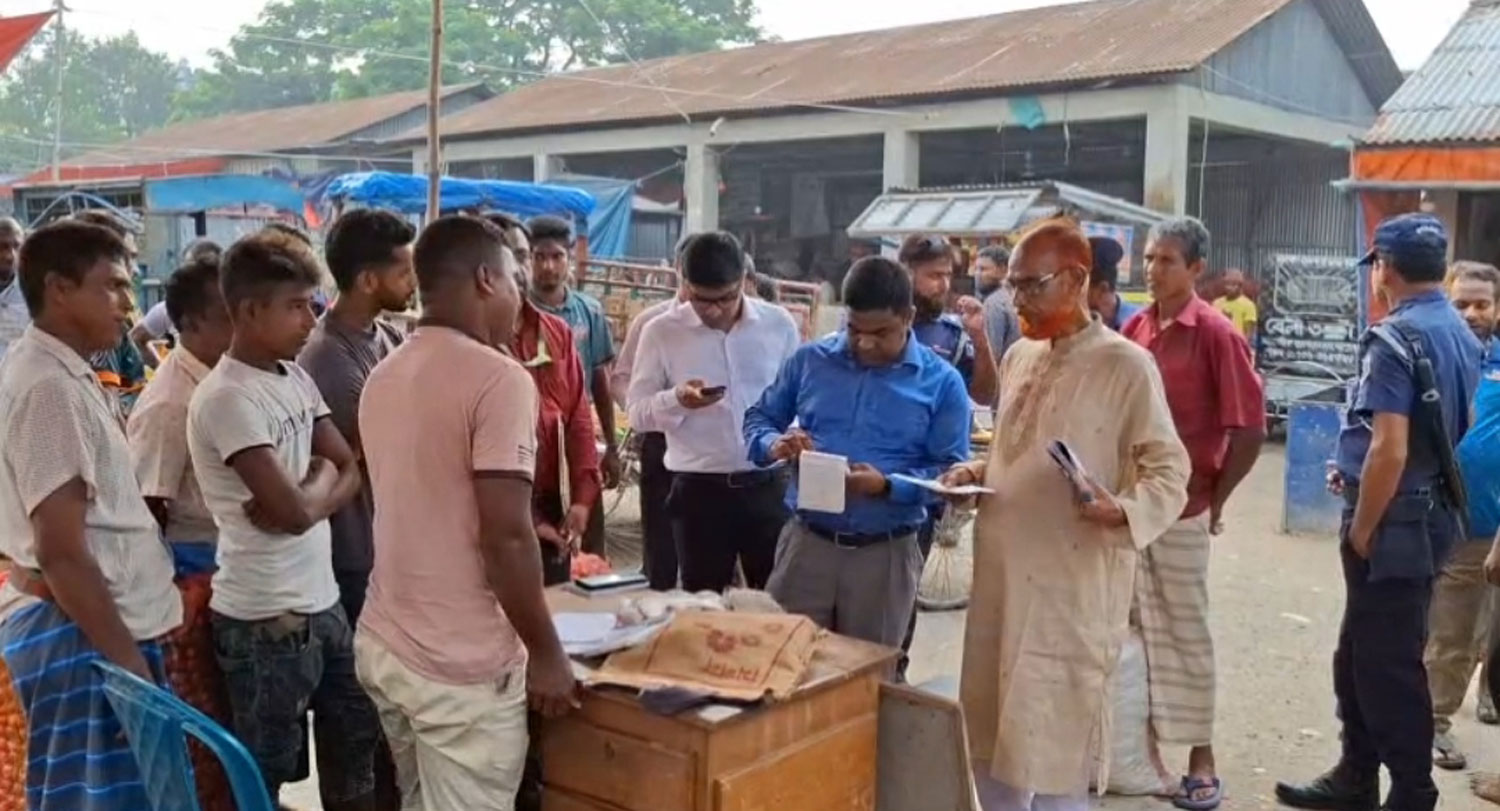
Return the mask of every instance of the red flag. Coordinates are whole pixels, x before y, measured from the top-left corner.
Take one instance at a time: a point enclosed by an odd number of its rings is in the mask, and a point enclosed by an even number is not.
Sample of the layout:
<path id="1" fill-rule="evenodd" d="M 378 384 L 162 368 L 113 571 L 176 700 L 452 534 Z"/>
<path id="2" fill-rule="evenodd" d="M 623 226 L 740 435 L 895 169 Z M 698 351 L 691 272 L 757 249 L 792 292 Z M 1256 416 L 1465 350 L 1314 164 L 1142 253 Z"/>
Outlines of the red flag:
<path id="1" fill-rule="evenodd" d="M 17 55 L 52 17 L 55 12 L 50 11 L 41 13 L 14 17 L 0 18 L 0 71 L 4 70 Z"/>

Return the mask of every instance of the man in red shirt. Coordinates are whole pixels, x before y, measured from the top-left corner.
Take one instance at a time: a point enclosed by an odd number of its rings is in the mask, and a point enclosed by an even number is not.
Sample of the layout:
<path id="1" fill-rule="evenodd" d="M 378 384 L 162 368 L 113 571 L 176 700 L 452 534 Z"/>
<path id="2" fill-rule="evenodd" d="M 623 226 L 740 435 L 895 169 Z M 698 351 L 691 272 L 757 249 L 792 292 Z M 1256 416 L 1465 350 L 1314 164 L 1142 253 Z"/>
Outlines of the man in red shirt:
<path id="1" fill-rule="evenodd" d="M 1180 809 L 1216 809 L 1222 794 L 1212 748 L 1215 689 L 1214 651 L 1207 620 L 1207 577 L 1211 536 L 1222 532 L 1222 510 L 1232 492 L 1253 467 L 1265 437 L 1264 392 L 1244 336 L 1224 316 L 1196 295 L 1195 285 L 1205 268 L 1210 236 L 1201 221 L 1181 217 L 1153 226 L 1145 251 L 1147 283 L 1155 303 L 1126 322 L 1121 333 L 1153 353 L 1164 380 L 1169 409 L 1192 464 L 1187 507 L 1178 523 L 1143 552 L 1135 596 L 1148 658 L 1152 724 L 1159 742 L 1191 746 L 1189 768 L 1173 801 Z"/>
<path id="2" fill-rule="evenodd" d="M 523 293 L 516 332 L 508 350 L 529 371 L 538 390 L 539 411 L 532 514 L 542 549 L 544 583 L 549 586 L 570 580 L 570 562 L 588 528 L 591 511 L 601 494 L 600 462 L 596 445 L 592 412 L 580 357 L 567 322 L 534 306 L 524 294 L 527 282 L 526 263 L 518 262 L 518 283 Z M 507 245 L 519 259 L 529 255 L 530 242 L 526 227 L 518 220 L 500 212 L 486 216 L 505 233 Z"/>

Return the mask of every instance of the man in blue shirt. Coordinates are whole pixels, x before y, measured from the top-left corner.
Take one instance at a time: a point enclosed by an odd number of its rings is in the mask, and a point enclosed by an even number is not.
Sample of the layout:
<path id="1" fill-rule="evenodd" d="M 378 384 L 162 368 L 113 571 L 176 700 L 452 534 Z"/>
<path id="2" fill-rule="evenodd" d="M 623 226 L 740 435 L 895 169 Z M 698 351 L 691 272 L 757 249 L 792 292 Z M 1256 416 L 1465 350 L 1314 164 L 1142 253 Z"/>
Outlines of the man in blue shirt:
<path id="1" fill-rule="evenodd" d="M 1462 704 L 1481 656 L 1476 641 L 1485 639 L 1493 622 L 1489 605 L 1491 589 L 1485 578 L 1484 562 L 1500 527 L 1500 346 L 1493 340 L 1500 301 L 1500 269 L 1471 261 L 1455 263 L 1448 281 L 1448 297 L 1486 349 L 1473 409 L 1474 423 L 1458 446 L 1457 459 L 1469 492 L 1468 537 L 1460 541 L 1436 581 L 1429 616 L 1430 634 L 1424 658 L 1428 671 L 1435 727 L 1434 764 L 1447 770 L 1466 769 L 1467 758 L 1451 736 L 1451 717 Z M 1487 689 L 1479 690 L 1481 721 L 1487 711 L 1494 716 Z M 1482 673 L 1480 685 L 1488 684 Z"/>
<path id="2" fill-rule="evenodd" d="M 1305 785 L 1277 784 L 1276 795 L 1283 804 L 1300 808 L 1376 808 L 1379 804 L 1379 771 L 1383 764 L 1391 776 L 1391 790 L 1383 807 L 1396 811 L 1433 811 L 1439 794 L 1431 775 L 1434 725 L 1423 657 L 1433 582 L 1457 538 L 1459 518 L 1442 485 L 1440 456 L 1417 380 L 1418 350 L 1431 364 L 1447 440 L 1457 443 L 1466 434 L 1480 366 L 1481 345 L 1445 297 L 1442 284 L 1446 272 L 1447 234 L 1441 222 L 1428 214 L 1407 214 L 1382 222 L 1375 233 L 1375 247 L 1362 261 L 1370 270 L 1373 293 L 1390 305 L 1389 314 L 1361 339 L 1361 373 L 1353 388 L 1329 485 L 1345 498 L 1340 548 L 1346 589 L 1346 606 L 1334 660 L 1334 686 L 1342 728 L 1343 755 L 1333 770 Z M 1407 341 L 1403 332 L 1415 333 L 1419 346 Z"/>
<path id="3" fill-rule="evenodd" d="M 612 364 L 616 355 L 610 327 L 600 304 L 596 299 L 569 286 L 573 234 L 569 222 L 557 217 L 543 216 L 531 219 L 527 224 L 531 237 L 531 257 L 518 257 L 524 266 L 529 258 L 530 283 L 529 298 L 539 309 L 562 318 L 571 328 L 588 383 L 588 388 L 605 446 L 605 452 L 599 463 L 605 489 L 614 489 L 619 483 L 621 468 L 610 379 Z M 583 540 L 583 551 L 604 555 L 603 500 L 599 498 L 591 515 L 589 528 Z"/>
<path id="4" fill-rule="evenodd" d="M 1120 243 L 1113 238 L 1097 236 L 1088 238 L 1093 252 L 1093 262 L 1090 275 L 1089 301 L 1090 309 L 1099 316 L 1105 325 L 1115 332 L 1120 332 L 1124 324 L 1142 308 L 1123 299 L 1118 292 L 1119 263 L 1124 258 L 1124 250 Z"/>
<path id="5" fill-rule="evenodd" d="M 804 614 L 833 631 L 891 646 L 900 645 L 913 609 L 922 563 L 916 537 L 932 500 L 926 491 L 892 473 L 931 480 L 954 464 L 968 460 L 971 411 L 962 378 L 948 362 L 920 344 L 911 328 L 914 315 L 911 278 L 900 265 L 876 256 L 857 261 L 844 280 L 843 297 L 850 313 L 842 331 L 796 350 L 743 422 L 750 459 L 760 465 L 795 462 L 805 449 L 848 457 L 847 509 L 841 514 L 800 511 L 783 529 L 768 590 L 788 612 Z M 795 510 L 798 489 L 788 489 L 787 503 Z"/>

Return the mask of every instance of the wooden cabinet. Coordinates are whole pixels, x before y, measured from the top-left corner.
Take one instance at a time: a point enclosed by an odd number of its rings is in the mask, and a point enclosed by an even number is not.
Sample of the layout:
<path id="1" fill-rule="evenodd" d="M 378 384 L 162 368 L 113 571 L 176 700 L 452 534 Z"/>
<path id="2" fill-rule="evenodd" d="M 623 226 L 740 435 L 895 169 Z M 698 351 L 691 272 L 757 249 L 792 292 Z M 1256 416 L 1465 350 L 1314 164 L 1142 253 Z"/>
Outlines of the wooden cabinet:
<path id="1" fill-rule="evenodd" d="M 543 811 L 875 811 L 879 687 L 894 661 L 897 651 L 844 637 L 829 636 L 821 640 L 803 684 L 788 700 L 745 709 L 716 706 L 668 718 L 650 713 L 627 691 L 604 688 L 589 690 L 580 710 L 563 719 L 547 722 L 542 726 Z M 581 610 L 575 598 L 565 610 Z"/>

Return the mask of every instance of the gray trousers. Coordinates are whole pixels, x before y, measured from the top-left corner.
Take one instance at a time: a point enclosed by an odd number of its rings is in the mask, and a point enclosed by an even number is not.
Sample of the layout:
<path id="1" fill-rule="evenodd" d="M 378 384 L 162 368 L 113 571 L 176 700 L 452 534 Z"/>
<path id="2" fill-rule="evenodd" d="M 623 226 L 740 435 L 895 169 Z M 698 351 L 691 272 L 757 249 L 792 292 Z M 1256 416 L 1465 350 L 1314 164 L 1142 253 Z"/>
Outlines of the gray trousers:
<path id="1" fill-rule="evenodd" d="M 796 518 L 787 522 L 779 537 L 774 568 L 766 589 L 788 612 L 807 616 L 820 626 L 834 632 L 892 647 L 901 646 L 914 606 L 922 564 L 916 533 L 856 549 L 841 547 L 811 531 Z"/>

